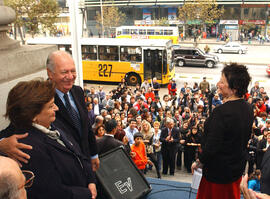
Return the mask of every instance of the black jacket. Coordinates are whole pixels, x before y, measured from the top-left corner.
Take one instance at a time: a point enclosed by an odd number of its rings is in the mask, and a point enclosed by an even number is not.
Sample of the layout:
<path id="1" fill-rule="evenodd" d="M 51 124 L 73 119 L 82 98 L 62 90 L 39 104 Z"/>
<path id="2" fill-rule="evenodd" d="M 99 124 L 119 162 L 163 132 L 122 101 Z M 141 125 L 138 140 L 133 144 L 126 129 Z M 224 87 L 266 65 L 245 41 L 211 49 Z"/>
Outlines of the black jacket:
<path id="1" fill-rule="evenodd" d="M 256 149 L 257 153 L 257 161 L 256 165 L 257 163 L 257 168 L 260 169 L 261 167 L 262 160 L 265 153 L 263 150 L 265 147 L 266 149 L 267 141 L 265 138 L 262 138 L 257 144 L 257 151 Z"/>
<path id="2" fill-rule="evenodd" d="M 120 141 L 111 136 L 107 135 L 104 135 L 104 136 L 98 139 L 97 140 L 98 154 L 100 155 L 108 151 L 110 151 L 110 150 L 120 146 L 123 146 L 123 143 Z"/>
<path id="3" fill-rule="evenodd" d="M 221 184 L 232 183 L 241 177 L 245 168 L 247 158 L 248 154 L 247 149 L 247 143 L 250 138 L 252 129 L 253 117 L 253 111 L 251 105 L 241 99 L 240 100 L 230 101 L 215 108 L 209 118 L 205 121 L 205 125 L 202 140 L 202 152 L 199 156 L 200 161 L 204 164 L 203 169 L 203 175 L 208 181 Z"/>
<path id="4" fill-rule="evenodd" d="M 161 130 L 160 142 L 162 142 L 161 150 L 168 149 L 166 150 L 171 149 L 177 149 L 180 138 L 179 135 L 179 129 L 175 127 L 173 129 L 172 127 L 171 135 L 173 138 L 173 142 L 169 142 L 165 140 L 168 135 L 168 127 L 167 129 L 166 127 Z"/>
<path id="5" fill-rule="evenodd" d="M 32 150 L 23 151 L 30 155 L 30 158 L 27 164 L 22 163 L 22 169 L 32 171 L 35 175 L 33 186 L 27 189 L 27 197 L 33 199 L 57 199 L 61 198 L 70 199 L 87 199 L 91 198 L 91 193 L 88 188 L 88 183 L 95 183 L 95 178 L 92 170 L 90 158 L 84 156 L 74 140 L 68 138 L 62 130 L 57 128 L 60 133 L 64 138 L 65 147 L 58 143 L 57 141 L 50 138 L 44 133 L 33 127 L 29 129 L 23 129 L 17 130 L 13 128 L 13 134 L 21 134 L 27 132 L 30 134 L 25 138 L 20 140 L 21 143 L 27 144 L 33 146 Z M 9 129 L 5 132 L 11 132 Z"/>
<path id="6" fill-rule="evenodd" d="M 82 124 L 82 135 L 80 136 L 78 131 L 74 125 L 63 103 L 56 93 L 55 96 L 55 103 L 58 107 L 59 109 L 56 113 L 56 121 L 54 122 L 57 126 L 58 121 L 63 124 L 64 124 L 67 129 L 66 133 L 73 137 L 76 142 L 80 145 L 82 151 L 85 155 L 89 155 L 93 156 L 97 154 L 97 148 L 96 141 L 93 131 L 92 133 L 92 129 L 89 117 L 88 118 L 88 113 L 84 99 L 84 93 L 81 87 L 77 86 L 73 86 L 71 90 L 70 91 L 80 115 L 81 120 Z"/>

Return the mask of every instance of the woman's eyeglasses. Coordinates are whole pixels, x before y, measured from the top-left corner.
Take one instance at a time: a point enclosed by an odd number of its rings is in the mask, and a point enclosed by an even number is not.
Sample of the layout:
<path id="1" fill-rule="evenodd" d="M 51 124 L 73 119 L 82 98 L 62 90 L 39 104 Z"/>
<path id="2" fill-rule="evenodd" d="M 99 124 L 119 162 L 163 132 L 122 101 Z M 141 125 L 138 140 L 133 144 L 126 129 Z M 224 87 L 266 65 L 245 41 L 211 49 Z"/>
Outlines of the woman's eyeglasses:
<path id="1" fill-rule="evenodd" d="M 19 189 L 24 188 L 22 187 L 27 188 L 28 188 L 32 186 L 34 178 L 35 178 L 35 176 L 33 172 L 26 170 L 22 170 L 23 175 L 25 176 L 25 180 L 24 184 L 19 187 Z"/>

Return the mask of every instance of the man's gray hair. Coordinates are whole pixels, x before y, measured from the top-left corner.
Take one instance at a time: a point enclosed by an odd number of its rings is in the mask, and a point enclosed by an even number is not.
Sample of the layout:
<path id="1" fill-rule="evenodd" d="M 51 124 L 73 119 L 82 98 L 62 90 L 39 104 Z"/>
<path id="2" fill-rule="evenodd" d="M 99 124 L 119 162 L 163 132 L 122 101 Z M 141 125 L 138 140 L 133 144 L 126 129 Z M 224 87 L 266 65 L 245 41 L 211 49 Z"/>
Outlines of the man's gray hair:
<path id="1" fill-rule="evenodd" d="M 46 62 L 46 68 L 53 72 L 54 72 L 54 63 L 55 65 L 54 60 L 54 52 L 53 52 L 49 54 Z"/>
<path id="2" fill-rule="evenodd" d="M 174 123 L 174 120 L 168 117 L 166 119 L 166 124 L 173 123 Z"/>
<path id="3" fill-rule="evenodd" d="M 20 192 L 24 189 L 19 189 L 19 186 L 17 182 L 16 181 L 15 177 L 9 173 L 2 173 L 0 176 L 0 199 L 19 199 L 20 195 Z"/>
<path id="4" fill-rule="evenodd" d="M 107 113 L 107 110 L 106 109 L 102 109 L 101 112 L 101 114 L 106 113 Z"/>
<path id="5" fill-rule="evenodd" d="M 71 57 L 72 58 L 71 54 L 69 52 L 63 51 L 58 50 L 58 51 L 51 52 L 48 56 L 46 63 L 46 68 L 53 72 L 54 72 L 55 68 L 55 57 L 58 56 L 62 56 L 63 54 L 64 53 L 65 53 Z"/>

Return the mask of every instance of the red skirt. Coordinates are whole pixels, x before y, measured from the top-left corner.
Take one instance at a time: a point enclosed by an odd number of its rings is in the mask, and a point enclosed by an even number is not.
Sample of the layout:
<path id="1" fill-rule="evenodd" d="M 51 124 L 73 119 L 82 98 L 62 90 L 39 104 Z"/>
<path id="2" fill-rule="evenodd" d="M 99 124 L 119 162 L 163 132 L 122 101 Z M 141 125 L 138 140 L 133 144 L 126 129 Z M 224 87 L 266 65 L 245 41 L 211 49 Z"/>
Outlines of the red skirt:
<path id="1" fill-rule="evenodd" d="M 205 177 L 202 177 L 197 195 L 196 199 L 240 199 L 240 185 L 242 177 L 241 177 L 236 181 L 229 184 L 218 184 L 210 182 L 205 179 Z"/>

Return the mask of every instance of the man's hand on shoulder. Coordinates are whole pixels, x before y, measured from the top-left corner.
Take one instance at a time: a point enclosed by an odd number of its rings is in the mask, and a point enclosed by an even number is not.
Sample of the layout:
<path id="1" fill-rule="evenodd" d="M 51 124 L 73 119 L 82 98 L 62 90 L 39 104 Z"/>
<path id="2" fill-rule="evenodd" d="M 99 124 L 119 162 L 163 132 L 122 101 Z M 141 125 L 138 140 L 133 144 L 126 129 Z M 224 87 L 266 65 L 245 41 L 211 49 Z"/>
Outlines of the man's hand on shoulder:
<path id="1" fill-rule="evenodd" d="M 32 146 L 18 142 L 19 139 L 22 139 L 28 136 L 28 133 L 24 133 L 26 134 L 18 135 L 16 134 L 6 138 L 3 138 L 0 142 L 0 151 L 2 152 L 11 158 L 17 161 L 21 167 L 20 161 L 21 162 L 28 163 L 28 161 L 30 158 L 30 156 L 26 153 L 25 153 L 20 149 L 24 149 L 31 150 L 32 148 Z"/>

